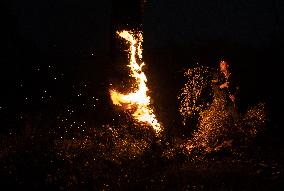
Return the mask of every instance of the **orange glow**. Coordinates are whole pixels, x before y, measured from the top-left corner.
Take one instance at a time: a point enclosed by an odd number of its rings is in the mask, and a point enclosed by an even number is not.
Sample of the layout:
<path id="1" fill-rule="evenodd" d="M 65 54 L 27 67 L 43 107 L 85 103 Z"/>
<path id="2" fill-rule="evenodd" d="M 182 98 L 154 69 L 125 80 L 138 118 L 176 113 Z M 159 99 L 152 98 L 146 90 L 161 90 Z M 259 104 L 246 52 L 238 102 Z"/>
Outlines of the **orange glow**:
<path id="1" fill-rule="evenodd" d="M 120 106 L 123 106 L 124 109 L 135 110 L 132 115 L 136 120 L 140 122 L 144 122 L 152 126 L 156 133 L 161 132 L 162 128 L 157 120 L 152 108 L 150 106 L 150 98 L 147 94 L 148 90 L 146 83 L 147 79 L 142 69 L 145 64 L 142 59 L 142 47 L 143 37 L 141 33 L 134 34 L 133 32 L 123 30 L 122 32 L 117 32 L 118 35 L 127 41 L 128 44 L 130 44 L 129 53 L 129 64 L 127 65 L 130 69 L 130 77 L 134 78 L 136 83 L 132 86 L 137 88 L 135 91 L 128 94 L 124 94 L 120 93 L 115 90 L 110 90 L 110 94 L 113 104 Z"/>

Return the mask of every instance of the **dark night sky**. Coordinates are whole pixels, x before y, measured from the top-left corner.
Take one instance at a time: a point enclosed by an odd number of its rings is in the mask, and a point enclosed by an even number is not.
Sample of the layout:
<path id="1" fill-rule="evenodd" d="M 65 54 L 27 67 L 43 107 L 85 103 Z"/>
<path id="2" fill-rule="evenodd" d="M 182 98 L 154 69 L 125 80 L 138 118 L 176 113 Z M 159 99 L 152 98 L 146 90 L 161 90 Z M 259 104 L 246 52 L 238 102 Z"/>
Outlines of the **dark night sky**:
<path id="1" fill-rule="evenodd" d="M 274 41 L 278 41 L 283 31 L 283 4 L 280 0 L 266 1 L 211 1 L 190 1 L 182 0 L 178 2 L 170 0 L 158 0 L 148 2 L 145 9 L 144 20 L 145 33 L 147 33 L 149 47 L 168 47 L 171 43 L 179 45 L 188 45 L 191 43 L 218 39 L 225 40 L 256 46 L 266 46 L 270 44 Z M 93 40 L 94 43 L 88 43 L 100 49 L 107 49 L 112 7 L 111 6 L 111 1 L 86 1 L 83 3 L 76 1 L 55 1 L 43 2 L 33 1 L 23 2 L 14 0 L 9 2 L 4 6 L 7 16 L 14 17 L 14 23 L 10 23 L 10 25 L 18 28 L 18 32 L 41 47 L 55 43 L 62 43 L 66 44 L 70 41 L 81 42 L 89 41 Z M 122 15 L 127 15 L 130 17 L 134 14 L 126 10 Z M 82 38 L 71 38 L 80 36 Z"/>
<path id="2" fill-rule="evenodd" d="M 162 47 L 167 46 L 171 43 L 181 45 L 188 45 L 194 42 L 204 42 L 216 39 L 220 41 L 228 40 L 239 43 L 255 46 L 267 46 L 278 38 L 283 30 L 283 4 L 281 8 L 280 1 L 256 1 L 252 0 L 246 1 L 184 1 L 180 1 L 178 2 L 170 0 L 166 0 L 162 1 L 154 1 L 145 14 L 146 19 L 145 22 L 146 29 L 149 34 L 151 42 L 151 46 L 156 47 Z"/>
<path id="3" fill-rule="evenodd" d="M 122 1 L 120 5 L 111 0 L 103 1 L 49 1 L 42 2 L 31 0 L 26 2 L 14 0 L 2 2 L 1 11 L 1 46 L 3 50 L 1 58 L 1 86 L 5 88 L 0 99 L 1 108 L 13 108 L 19 111 L 27 96 L 35 97 L 41 97 L 40 92 L 50 89 L 51 94 L 58 99 L 56 103 L 71 95 L 73 83 L 85 83 L 106 85 L 109 78 L 107 77 L 122 69 L 110 62 L 113 50 L 112 29 L 117 25 L 125 25 L 127 21 L 140 16 L 134 7 L 139 4 L 134 1 L 126 7 L 127 1 Z M 230 55 L 233 64 L 237 65 L 244 82 L 244 89 L 249 100 L 261 94 L 271 100 L 277 109 L 276 114 L 283 106 L 278 104 L 281 98 L 279 87 L 282 80 L 280 67 L 281 63 L 281 49 L 283 45 L 284 7 L 282 1 L 278 0 L 267 1 L 263 0 L 214 1 L 164 0 L 148 1 L 146 4 L 142 18 L 143 23 L 145 58 L 148 63 L 148 71 L 153 80 L 154 91 L 159 90 L 158 86 L 165 90 L 164 94 L 168 94 L 171 89 L 175 88 L 175 81 L 183 75 L 178 72 L 196 62 L 214 65 L 221 56 Z M 41 100 L 37 98 L 34 105 L 40 108 Z M 170 88 L 164 88 L 170 82 Z M 28 110 L 31 106 L 22 106 Z M 108 67 L 114 67 L 113 72 Z M 37 69 L 41 73 L 34 73 Z M 18 86 L 24 86 L 23 90 Z"/>

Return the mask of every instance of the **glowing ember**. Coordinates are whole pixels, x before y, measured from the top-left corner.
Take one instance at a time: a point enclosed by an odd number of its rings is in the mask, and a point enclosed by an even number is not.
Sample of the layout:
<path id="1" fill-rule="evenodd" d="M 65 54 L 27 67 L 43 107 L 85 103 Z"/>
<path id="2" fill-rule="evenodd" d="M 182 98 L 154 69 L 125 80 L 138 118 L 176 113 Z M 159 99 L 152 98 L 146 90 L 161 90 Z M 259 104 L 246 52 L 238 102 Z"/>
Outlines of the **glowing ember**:
<path id="1" fill-rule="evenodd" d="M 187 79 L 187 81 L 184 86 L 181 90 L 181 94 L 177 97 L 180 103 L 179 107 L 179 111 L 183 119 L 183 124 L 185 125 L 186 124 L 186 120 L 192 116 L 192 115 L 200 113 L 203 109 L 209 105 L 209 104 L 207 100 L 202 99 L 202 95 L 207 87 L 209 83 L 210 70 L 208 67 L 202 66 L 201 66 L 197 64 L 197 66 L 193 68 L 189 68 L 185 73 L 184 71 L 184 75 Z M 206 95 L 207 98 L 210 95 Z"/>
<path id="2" fill-rule="evenodd" d="M 238 119 L 234 119 L 232 113 L 229 108 L 227 99 L 219 90 L 217 85 L 217 89 L 212 82 L 216 72 L 210 68 L 199 66 L 197 67 L 188 69 L 185 75 L 187 81 L 182 89 L 181 94 L 177 97 L 180 101 L 179 111 L 184 121 L 193 116 L 198 118 L 197 129 L 193 131 L 191 137 L 183 144 L 181 144 L 181 148 L 184 148 L 184 152 L 188 154 L 194 153 L 194 150 L 204 154 L 219 150 L 223 148 L 231 148 L 232 144 L 236 144 L 247 141 L 255 136 L 257 133 L 263 129 L 268 119 L 266 112 L 265 104 L 260 102 L 247 110 Z M 170 150 L 164 153 L 168 157 L 174 153 Z M 212 97 L 212 99 L 203 99 L 202 93 L 204 92 L 206 97 Z"/>
<path id="3" fill-rule="evenodd" d="M 114 90 L 110 90 L 111 99 L 115 105 L 122 106 L 129 110 L 135 110 L 132 114 L 134 118 L 140 122 L 145 122 L 152 126 L 154 130 L 158 133 L 162 130 L 161 126 L 157 120 L 152 108 L 150 106 L 150 98 L 147 94 L 148 89 L 146 85 L 147 80 L 146 76 L 141 68 L 145 65 L 142 59 L 142 46 L 143 38 L 141 33 L 134 34 L 131 32 L 125 30 L 121 32 L 117 32 L 118 35 L 126 40 L 130 44 L 129 53 L 130 58 L 128 67 L 130 68 L 130 76 L 134 78 L 136 83 L 132 87 L 136 87 L 136 91 L 125 95 Z"/>

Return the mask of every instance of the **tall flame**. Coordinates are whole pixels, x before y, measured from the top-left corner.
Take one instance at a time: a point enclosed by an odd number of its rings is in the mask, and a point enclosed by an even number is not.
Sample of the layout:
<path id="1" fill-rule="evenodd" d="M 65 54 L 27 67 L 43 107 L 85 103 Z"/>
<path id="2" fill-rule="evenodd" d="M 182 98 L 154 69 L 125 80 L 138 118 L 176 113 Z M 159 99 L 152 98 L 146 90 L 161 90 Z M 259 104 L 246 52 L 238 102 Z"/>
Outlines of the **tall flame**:
<path id="1" fill-rule="evenodd" d="M 128 109 L 135 109 L 134 113 L 132 114 L 135 119 L 141 122 L 145 122 L 152 126 L 154 130 L 158 133 L 162 130 L 161 126 L 157 120 L 152 108 L 150 106 L 150 98 L 147 94 L 148 89 L 146 84 L 147 80 L 146 76 L 141 68 L 145 65 L 142 59 L 142 48 L 143 36 L 139 31 L 136 35 L 129 31 L 124 30 L 121 32 L 117 32 L 118 35 L 124 39 L 130 44 L 129 53 L 129 63 L 128 67 L 130 68 L 130 77 L 132 77 L 136 80 L 137 90 L 126 95 L 110 89 L 110 93 L 113 104 L 120 106 L 126 105 Z M 138 62 L 142 64 L 137 64 Z M 138 61 L 137 60 L 138 57 Z"/>

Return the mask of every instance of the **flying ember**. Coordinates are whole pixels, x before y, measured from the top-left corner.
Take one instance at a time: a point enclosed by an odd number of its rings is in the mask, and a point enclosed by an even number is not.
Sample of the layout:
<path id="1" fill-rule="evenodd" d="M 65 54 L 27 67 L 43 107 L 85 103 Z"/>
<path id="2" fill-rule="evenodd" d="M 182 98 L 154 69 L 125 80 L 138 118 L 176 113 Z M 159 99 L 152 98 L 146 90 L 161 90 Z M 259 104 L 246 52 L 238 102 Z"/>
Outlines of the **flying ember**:
<path id="1" fill-rule="evenodd" d="M 142 69 L 145 64 L 142 58 L 142 47 L 143 37 L 141 32 L 135 33 L 128 31 L 124 30 L 121 32 L 116 32 L 121 38 L 125 39 L 130 46 L 129 51 L 129 62 L 128 66 L 130 69 L 130 77 L 133 77 L 135 79 L 135 83 L 131 85 L 137 89 L 133 92 L 126 94 L 119 93 L 115 90 L 111 89 L 110 94 L 113 104 L 120 106 L 124 106 L 128 110 L 135 111 L 131 114 L 137 121 L 146 123 L 152 126 L 156 133 L 161 132 L 162 128 L 157 119 L 150 105 L 150 98 L 147 94 L 148 90 L 146 83 L 147 79 Z"/>

